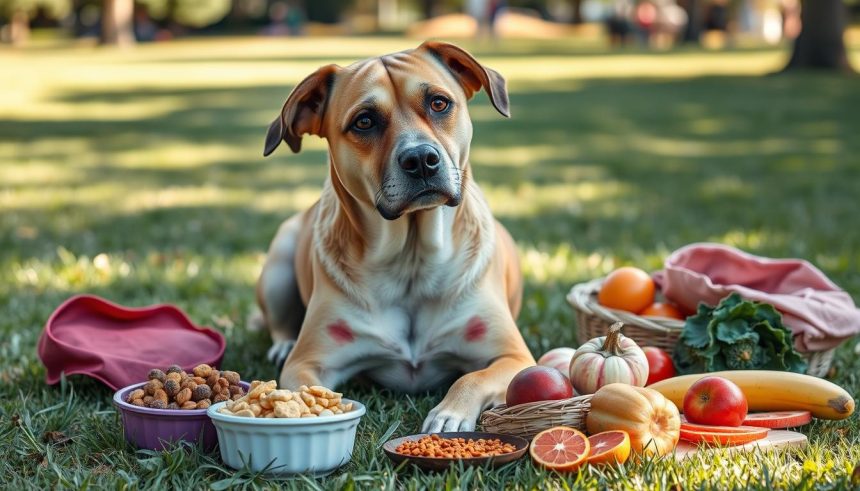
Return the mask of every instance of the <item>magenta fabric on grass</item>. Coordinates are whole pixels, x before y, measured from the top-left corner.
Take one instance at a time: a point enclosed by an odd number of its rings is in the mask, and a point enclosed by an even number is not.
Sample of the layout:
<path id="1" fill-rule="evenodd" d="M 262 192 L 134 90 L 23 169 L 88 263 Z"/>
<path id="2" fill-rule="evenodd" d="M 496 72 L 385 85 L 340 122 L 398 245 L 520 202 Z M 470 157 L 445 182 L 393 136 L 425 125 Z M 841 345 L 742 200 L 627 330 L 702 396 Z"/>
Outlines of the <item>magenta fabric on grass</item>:
<path id="1" fill-rule="evenodd" d="M 221 333 L 206 327 L 198 327 L 177 307 L 166 304 L 137 308 L 124 307 L 92 295 L 79 295 L 69 299 L 56 309 L 47 322 L 38 343 L 38 355 L 47 369 L 46 380 L 48 384 L 57 384 L 63 372 L 67 375 L 80 374 L 95 378 L 115 390 L 147 379 L 148 371 L 155 367 L 165 369 L 174 363 L 189 371 L 195 366 L 202 363 L 219 366 L 224 354 L 225 340 Z"/>
<path id="2" fill-rule="evenodd" d="M 694 312 L 699 302 L 713 306 L 732 292 L 738 292 L 743 298 L 772 304 L 782 313 L 784 324 L 793 332 L 797 349 L 803 352 L 820 351 L 832 348 L 860 332 L 860 313 L 849 294 L 840 288 L 808 261 L 797 259 L 774 259 L 756 256 L 726 245 L 709 243 L 700 243 L 686 246 L 675 251 L 665 261 L 665 269 L 654 274 L 655 281 L 660 285 L 665 296 L 683 308 Z"/>

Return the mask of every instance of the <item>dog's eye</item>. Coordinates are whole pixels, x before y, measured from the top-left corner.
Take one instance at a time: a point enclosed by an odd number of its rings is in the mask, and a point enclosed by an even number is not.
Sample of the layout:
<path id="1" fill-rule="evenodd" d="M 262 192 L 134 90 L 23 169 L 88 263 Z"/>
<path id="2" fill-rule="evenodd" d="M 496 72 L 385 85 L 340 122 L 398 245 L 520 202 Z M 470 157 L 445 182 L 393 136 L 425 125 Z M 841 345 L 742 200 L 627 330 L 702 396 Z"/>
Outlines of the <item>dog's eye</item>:
<path id="1" fill-rule="evenodd" d="M 430 103 L 430 108 L 435 112 L 443 112 L 449 108 L 450 102 L 449 100 L 441 96 L 437 96 L 432 99 Z"/>
<path id="2" fill-rule="evenodd" d="M 371 129 L 374 125 L 374 121 L 370 116 L 366 115 L 362 115 L 357 118 L 353 124 L 354 128 L 361 131 L 365 131 Z"/>

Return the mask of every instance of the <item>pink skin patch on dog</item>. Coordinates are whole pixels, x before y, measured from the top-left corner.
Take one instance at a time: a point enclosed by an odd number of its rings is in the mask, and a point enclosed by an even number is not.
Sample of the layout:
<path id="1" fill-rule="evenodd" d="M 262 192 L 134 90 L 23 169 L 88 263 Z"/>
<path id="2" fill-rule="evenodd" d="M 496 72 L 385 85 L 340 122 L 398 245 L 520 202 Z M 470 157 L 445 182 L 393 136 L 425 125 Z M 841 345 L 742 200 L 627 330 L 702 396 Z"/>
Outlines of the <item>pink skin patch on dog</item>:
<path id="1" fill-rule="evenodd" d="M 342 344 L 353 342 L 355 340 L 355 336 L 352 330 L 345 321 L 339 320 L 327 327 L 328 331 L 331 336 L 337 343 Z"/>
<path id="2" fill-rule="evenodd" d="M 464 335 L 465 340 L 471 342 L 475 342 L 484 338 L 487 332 L 487 326 L 482 319 L 477 316 L 473 316 L 467 323 Z"/>

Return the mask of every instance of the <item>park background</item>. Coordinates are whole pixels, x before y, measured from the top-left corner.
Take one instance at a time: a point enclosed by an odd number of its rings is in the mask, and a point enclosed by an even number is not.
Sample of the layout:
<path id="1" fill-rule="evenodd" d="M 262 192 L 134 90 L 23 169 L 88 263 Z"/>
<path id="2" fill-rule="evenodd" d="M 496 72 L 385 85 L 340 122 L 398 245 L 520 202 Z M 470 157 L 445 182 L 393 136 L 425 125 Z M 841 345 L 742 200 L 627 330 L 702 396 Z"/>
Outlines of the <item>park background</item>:
<path id="1" fill-rule="evenodd" d="M 581 1 L 482 2 L 381 0 L 283 2 L 279 0 L 0 0 L 0 131 L 0 456 L 0 474 L 9 488 L 217 488 L 273 485 L 271 478 L 226 469 L 216 455 L 179 447 L 163 453 L 136 452 L 125 443 L 109 389 L 78 375 L 49 388 L 34 348 L 49 313 L 72 294 L 89 292 L 129 306 L 174 302 L 198 323 L 220 330 L 229 340 L 224 365 L 250 378 L 275 378 L 274 368 L 262 359 L 269 344 L 267 333 L 245 329 L 254 308 L 253 287 L 269 241 L 282 220 L 315 202 L 327 171 L 325 141 L 306 137 L 302 153 L 261 157 L 265 132 L 293 85 L 318 67 L 411 48 L 432 37 L 459 43 L 509 80 L 512 119 L 498 117 L 482 93 L 469 105 L 475 128 L 471 155 L 474 174 L 493 210 L 517 241 L 526 282 L 524 308 L 518 323 L 535 357 L 556 346 L 575 346 L 575 318 L 564 298 L 573 284 L 601 276 L 623 264 L 656 271 L 670 251 L 694 241 L 717 241 L 765 256 L 806 258 L 860 300 L 860 230 L 856 216 L 860 176 L 860 87 L 851 67 L 860 66 L 859 2 L 734 0 L 669 2 Z M 352 463 L 329 478 L 277 482 L 290 488 L 564 488 L 738 487 L 843 489 L 860 483 L 860 424 L 855 416 L 845 422 L 817 422 L 805 429 L 812 443 L 806 451 L 730 457 L 679 464 L 664 461 L 561 477 L 536 470 L 526 460 L 498 471 L 456 469 L 439 475 L 393 469 L 377 446 L 388 435 L 412 434 L 443 391 L 407 396 L 371 387 L 348 385 L 343 390 L 368 404 Z M 860 393 L 857 339 L 841 346 L 829 376 L 856 396 Z"/>

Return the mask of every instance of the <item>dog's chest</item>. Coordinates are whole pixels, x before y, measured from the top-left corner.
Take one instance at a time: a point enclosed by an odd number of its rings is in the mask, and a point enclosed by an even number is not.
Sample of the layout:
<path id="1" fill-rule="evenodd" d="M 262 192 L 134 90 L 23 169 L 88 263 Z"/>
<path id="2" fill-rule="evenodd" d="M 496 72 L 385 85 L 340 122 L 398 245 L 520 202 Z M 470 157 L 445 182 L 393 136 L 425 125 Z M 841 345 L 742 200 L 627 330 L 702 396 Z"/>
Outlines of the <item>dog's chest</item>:
<path id="1" fill-rule="evenodd" d="M 416 263 L 411 271 L 407 269 L 367 278 L 369 287 L 375 294 L 370 309 L 355 309 L 348 317 L 357 336 L 355 345 L 350 351 L 357 359 L 361 369 L 382 385 L 404 391 L 419 391 L 436 386 L 459 374 L 484 367 L 493 354 L 484 342 L 489 334 L 487 320 L 481 316 L 480 297 L 472 292 L 456 298 L 456 282 L 463 273 L 446 264 Z"/>

